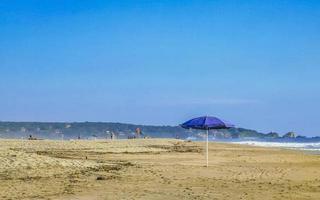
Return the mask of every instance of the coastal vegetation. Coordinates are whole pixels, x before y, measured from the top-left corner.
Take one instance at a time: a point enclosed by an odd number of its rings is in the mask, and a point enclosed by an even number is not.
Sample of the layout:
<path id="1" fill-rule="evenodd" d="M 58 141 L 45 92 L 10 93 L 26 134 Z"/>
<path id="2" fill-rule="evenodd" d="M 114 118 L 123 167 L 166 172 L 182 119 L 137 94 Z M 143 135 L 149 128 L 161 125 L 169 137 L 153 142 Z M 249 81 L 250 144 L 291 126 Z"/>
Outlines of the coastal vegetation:
<path id="1" fill-rule="evenodd" d="M 111 138 L 112 135 L 118 138 L 132 138 L 135 134 L 137 130 L 141 131 L 141 137 L 164 138 L 179 138 L 183 139 L 191 137 L 196 138 L 200 138 L 204 136 L 204 132 L 197 130 L 187 130 L 177 126 L 163 126 L 143 125 L 139 125 L 123 123 L 99 122 L 25 122 L 0 122 L 0 138 L 32 138 L 55 139 L 63 138 L 68 139 L 77 139 L 100 138 Z M 257 131 L 244 128 L 234 128 L 226 130 L 212 130 L 211 132 L 214 137 L 220 139 L 252 138 L 280 138 L 280 134 L 272 132 L 266 134 Z M 295 138 L 296 134 L 292 132 L 284 135 L 285 138 Z"/>

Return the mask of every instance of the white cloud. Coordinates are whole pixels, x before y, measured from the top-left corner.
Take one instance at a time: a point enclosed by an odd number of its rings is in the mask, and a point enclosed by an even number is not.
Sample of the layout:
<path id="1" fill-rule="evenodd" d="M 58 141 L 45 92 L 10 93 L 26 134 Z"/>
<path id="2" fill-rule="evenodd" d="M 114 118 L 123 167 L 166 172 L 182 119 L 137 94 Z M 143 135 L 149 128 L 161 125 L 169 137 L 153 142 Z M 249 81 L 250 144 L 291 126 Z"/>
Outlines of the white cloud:
<path id="1" fill-rule="evenodd" d="M 229 98 L 212 98 L 208 99 L 195 99 L 184 102 L 187 104 L 205 105 L 235 105 L 252 104 L 256 104 L 261 103 L 261 101 L 254 99 L 247 99 Z"/>
<path id="2" fill-rule="evenodd" d="M 159 99 L 149 99 L 148 103 L 143 102 L 143 106 L 185 106 L 198 106 L 223 105 L 251 105 L 264 103 L 262 101 L 255 99 L 250 99 L 230 98 L 184 98 L 186 99 L 177 98 L 163 97 L 160 102 Z M 135 103 L 139 104 L 139 101 Z"/>

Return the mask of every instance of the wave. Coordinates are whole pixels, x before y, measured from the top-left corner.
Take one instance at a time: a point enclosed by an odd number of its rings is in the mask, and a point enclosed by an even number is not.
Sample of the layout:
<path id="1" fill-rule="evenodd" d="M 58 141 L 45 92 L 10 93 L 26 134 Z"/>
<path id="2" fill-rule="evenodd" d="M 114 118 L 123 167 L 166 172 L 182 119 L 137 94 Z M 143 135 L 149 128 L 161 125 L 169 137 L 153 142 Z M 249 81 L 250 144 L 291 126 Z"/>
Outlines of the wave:
<path id="1" fill-rule="evenodd" d="M 320 142 L 307 143 L 295 142 L 272 142 L 254 141 L 235 141 L 237 142 L 232 142 L 230 143 L 238 144 L 242 144 L 255 146 L 268 147 L 275 147 L 291 149 L 305 150 L 312 151 L 320 151 Z"/>

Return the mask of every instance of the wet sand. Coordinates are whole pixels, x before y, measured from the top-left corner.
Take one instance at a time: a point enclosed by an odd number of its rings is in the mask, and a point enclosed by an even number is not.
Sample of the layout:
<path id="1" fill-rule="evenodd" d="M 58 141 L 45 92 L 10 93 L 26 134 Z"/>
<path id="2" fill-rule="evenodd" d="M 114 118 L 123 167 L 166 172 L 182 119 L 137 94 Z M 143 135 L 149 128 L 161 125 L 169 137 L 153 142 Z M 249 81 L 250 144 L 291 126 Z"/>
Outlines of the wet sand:
<path id="1" fill-rule="evenodd" d="M 237 144 L 210 143 L 209 156 L 211 165 L 206 169 L 204 151 L 205 143 L 199 142 L 188 142 L 177 140 L 155 139 L 137 139 L 139 140 L 93 141 L 52 141 L 0 140 L 0 199 L 39 199 L 70 200 L 141 199 L 262 199 L 320 199 L 320 156 L 297 151 L 236 145 Z"/>

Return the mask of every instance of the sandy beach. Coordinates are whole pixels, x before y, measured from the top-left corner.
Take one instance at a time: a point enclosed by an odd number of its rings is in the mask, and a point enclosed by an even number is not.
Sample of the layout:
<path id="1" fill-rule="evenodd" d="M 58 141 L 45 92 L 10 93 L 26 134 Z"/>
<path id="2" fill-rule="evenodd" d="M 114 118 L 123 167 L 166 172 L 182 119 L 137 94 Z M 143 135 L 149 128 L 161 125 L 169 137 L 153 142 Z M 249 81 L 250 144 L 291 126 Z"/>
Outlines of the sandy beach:
<path id="1" fill-rule="evenodd" d="M 65 200 L 70 199 L 79 200 L 92 199 L 96 200 L 115 199 L 316 199 L 320 199 L 320 156 L 307 154 L 301 151 L 286 150 L 273 148 L 254 147 L 234 144 L 210 143 L 210 168 L 205 167 L 204 142 L 190 142 L 178 140 L 156 139 L 139 139 L 137 140 L 121 140 L 109 141 L 105 140 L 89 141 L 52 141 L 0 140 L 0 199 L 8 200 L 21 199 L 42 199 Z"/>

